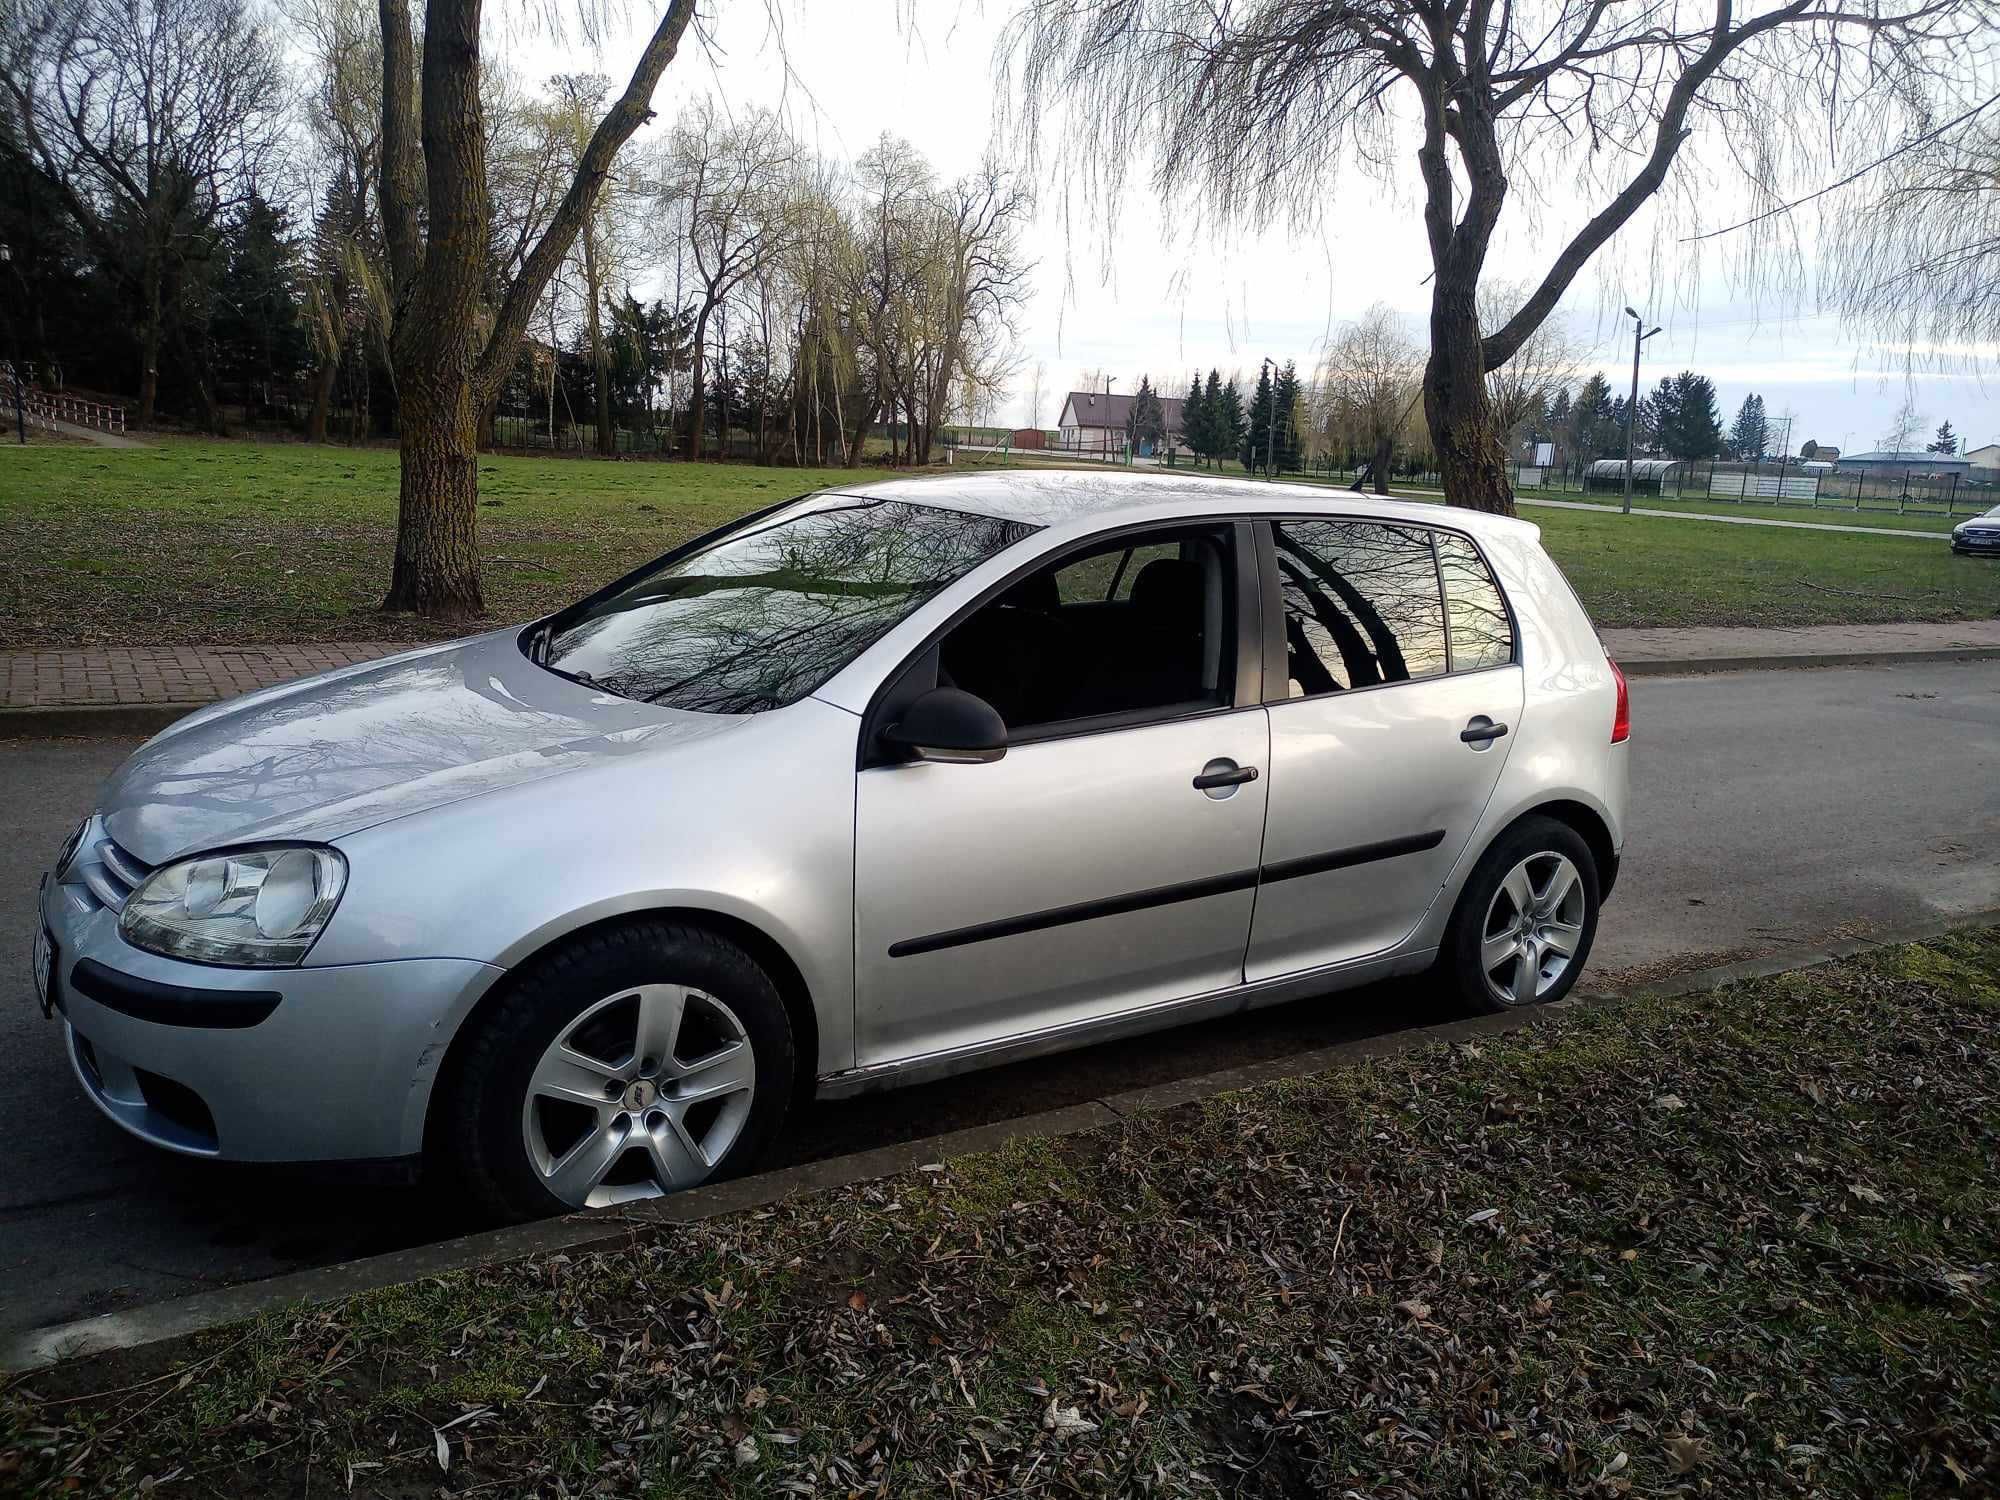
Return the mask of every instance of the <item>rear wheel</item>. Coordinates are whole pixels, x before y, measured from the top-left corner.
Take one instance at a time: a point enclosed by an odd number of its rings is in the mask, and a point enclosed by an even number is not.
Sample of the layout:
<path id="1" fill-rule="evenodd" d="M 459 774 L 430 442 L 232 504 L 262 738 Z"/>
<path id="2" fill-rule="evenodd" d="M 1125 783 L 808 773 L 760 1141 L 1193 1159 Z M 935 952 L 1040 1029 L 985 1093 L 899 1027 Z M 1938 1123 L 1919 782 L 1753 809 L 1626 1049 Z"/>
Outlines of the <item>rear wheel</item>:
<path id="1" fill-rule="evenodd" d="M 1439 963 L 1468 1009 L 1491 1012 L 1550 1002 L 1567 994 L 1579 977 L 1594 940 L 1599 910 L 1598 872 L 1587 844 L 1571 827 L 1553 819 L 1531 816 L 1513 825 L 1483 856 L 1462 891 Z"/>
<path id="2" fill-rule="evenodd" d="M 523 968 L 471 1039 L 435 1138 L 441 1171 L 458 1173 L 475 1202 L 495 1218 L 521 1219 L 660 1196 L 747 1169 L 777 1132 L 793 1091 L 794 1053 L 788 1017 L 771 978 L 742 949 L 705 929 L 661 921 L 641 921 L 582 937 Z"/>

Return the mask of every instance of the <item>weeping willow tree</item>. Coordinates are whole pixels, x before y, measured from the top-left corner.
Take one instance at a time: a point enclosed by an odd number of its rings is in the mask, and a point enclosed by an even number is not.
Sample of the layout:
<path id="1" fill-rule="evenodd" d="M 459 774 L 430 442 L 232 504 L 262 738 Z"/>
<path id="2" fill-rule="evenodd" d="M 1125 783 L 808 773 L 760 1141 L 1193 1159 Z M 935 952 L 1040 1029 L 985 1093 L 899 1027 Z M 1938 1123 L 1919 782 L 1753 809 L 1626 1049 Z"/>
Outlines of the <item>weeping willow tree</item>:
<path id="1" fill-rule="evenodd" d="M 1000 43 L 999 65 L 1023 154 L 1092 195 L 1115 232 L 1116 204 L 1130 173 L 1142 173 L 1159 199 L 1199 208 L 1216 228 L 1315 224 L 1336 208 L 1335 169 L 1348 163 L 1392 183 L 1415 180 L 1429 251 L 1429 350 L 1421 387 L 1425 420 L 1451 504 L 1511 513 L 1513 502 L 1486 377 L 1515 358 L 1587 264 L 1688 163 L 1742 170 L 1752 202 L 1773 201 L 1847 151 L 1889 139 L 1990 67 L 2000 36 L 1990 0 L 1500 0 L 1025 0 Z M 1581 220 L 1551 235 L 1543 268 L 1502 322 L 1483 327 L 1479 293 L 1514 180 L 1527 174 Z"/>
<path id="2" fill-rule="evenodd" d="M 1896 342 L 1984 360 L 2000 354 L 2000 95 L 1960 120 L 1916 137 L 1871 177 L 1869 200 L 1859 212 L 1840 212 L 1837 235 L 1828 236 L 1833 301 L 1845 315 Z"/>

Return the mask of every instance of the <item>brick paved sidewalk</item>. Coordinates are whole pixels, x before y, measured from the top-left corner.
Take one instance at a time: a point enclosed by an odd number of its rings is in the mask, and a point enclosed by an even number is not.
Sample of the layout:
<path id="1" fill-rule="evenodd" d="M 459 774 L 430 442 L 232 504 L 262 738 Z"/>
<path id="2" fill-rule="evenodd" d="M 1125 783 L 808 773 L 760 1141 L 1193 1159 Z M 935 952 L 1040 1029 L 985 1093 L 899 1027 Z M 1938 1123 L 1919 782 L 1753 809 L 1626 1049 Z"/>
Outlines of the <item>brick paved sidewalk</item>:
<path id="1" fill-rule="evenodd" d="M 203 703 L 340 666 L 369 660 L 409 648 L 402 644 L 359 642 L 258 647 L 193 647 L 45 649 L 0 654 L 0 709 L 82 706 L 181 704 Z"/>
<path id="2" fill-rule="evenodd" d="M 331 668 L 410 649 L 405 644 L 359 642 L 258 647 L 193 647 L 54 649 L 0 653 L 0 710 L 200 704 Z M 1606 630 L 1604 639 L 1620 661 L 1629 665 L 1694 662 L 1724 665 L 1736 660 L 1863 656 L 1881 653 L 1945 653 L 1963 650 L 2000 653 L 2000 619 L 1942 624 L 1899 624 L 1797 628 L 1715 628 Z"/>

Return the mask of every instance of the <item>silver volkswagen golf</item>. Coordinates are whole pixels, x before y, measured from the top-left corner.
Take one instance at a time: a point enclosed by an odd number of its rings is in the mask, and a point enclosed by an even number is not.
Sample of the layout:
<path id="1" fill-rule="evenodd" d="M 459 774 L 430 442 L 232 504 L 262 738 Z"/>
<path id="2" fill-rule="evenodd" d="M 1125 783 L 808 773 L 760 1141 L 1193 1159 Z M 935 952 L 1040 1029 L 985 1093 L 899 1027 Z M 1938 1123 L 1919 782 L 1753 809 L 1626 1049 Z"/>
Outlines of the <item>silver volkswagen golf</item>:
<path id="1" fill-rule="evenodd" d="M 1529 523 L 1312 488 L 1190 478 L 1014 472 L 855 486 L 775 506 L 680 547 L 565 610 L 535 622 L 258 692 L 187 717 L 143 746 L 111 780 L 43 883 L 36 981 L 90 1099 L 128 1131 L 177 1153 L 241 1161 L 425 1163 L 497 1216 L 529 1216 L 668 1192 L 752 1165 L 801 1095 L 839 1096 L 1424 971 L 1476 1009 L 1549 1002 L 1575 984 L 1618 867 L 1627 786 L 1625 682 Z"/>

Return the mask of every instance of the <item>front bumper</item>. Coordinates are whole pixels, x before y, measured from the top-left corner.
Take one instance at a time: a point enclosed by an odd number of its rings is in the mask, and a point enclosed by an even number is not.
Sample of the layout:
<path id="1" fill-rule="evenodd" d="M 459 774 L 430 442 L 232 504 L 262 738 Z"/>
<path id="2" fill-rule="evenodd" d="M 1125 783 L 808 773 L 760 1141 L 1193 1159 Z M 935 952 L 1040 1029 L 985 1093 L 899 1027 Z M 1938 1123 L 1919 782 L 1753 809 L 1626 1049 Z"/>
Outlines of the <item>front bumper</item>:
<path id="1" fill-rule="evenodd" d="M 2000 533 L 1973 535 L 1961 532 L 1954 532 L 1951 544 L 1953 552 L 1989 554 L 2000 554 Z"/>
<path id="2" fill-rule="evenodd" d="M 132 949 L 117 934 L 117 913 L 83 890 L 49 881 L 42 892 L 41 919 L 55 946 L 53 999 L 65 1028 L 72 1065 L 87 1094 L 112 1121 L 156 1146 L 185 1154 L 241 1162 L 331 1162 L 400 1158 L 421 1152 L 428 1099 L 454 1025 L 504 970 L 467 959 L 423 959 L 291 969 L 233 969 L 181 962 Z"/>

